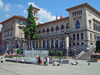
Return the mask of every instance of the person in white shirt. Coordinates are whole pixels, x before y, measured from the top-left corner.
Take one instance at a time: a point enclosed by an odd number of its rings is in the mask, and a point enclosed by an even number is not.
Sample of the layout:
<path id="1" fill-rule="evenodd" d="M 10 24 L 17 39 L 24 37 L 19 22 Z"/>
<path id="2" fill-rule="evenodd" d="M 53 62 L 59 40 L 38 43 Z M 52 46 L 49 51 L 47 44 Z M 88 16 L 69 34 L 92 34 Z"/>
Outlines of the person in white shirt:
<path id="1" fill-rule="evenodd" d="M 49 57 L 47 57 L 47 62 L 49 66 Z"/>

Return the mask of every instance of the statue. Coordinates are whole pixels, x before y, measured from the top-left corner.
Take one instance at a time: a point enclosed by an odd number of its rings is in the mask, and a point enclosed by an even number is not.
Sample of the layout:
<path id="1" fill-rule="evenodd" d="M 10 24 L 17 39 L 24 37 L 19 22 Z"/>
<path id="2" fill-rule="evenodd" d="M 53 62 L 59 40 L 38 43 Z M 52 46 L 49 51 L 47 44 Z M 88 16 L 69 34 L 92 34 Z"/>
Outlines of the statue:
<path id="1" fill-rule="evenodd" d="M 23 24 L 22 20 L 20 23 L 19 21 L 20 26 L 22 26 L 22 22 Z"/>

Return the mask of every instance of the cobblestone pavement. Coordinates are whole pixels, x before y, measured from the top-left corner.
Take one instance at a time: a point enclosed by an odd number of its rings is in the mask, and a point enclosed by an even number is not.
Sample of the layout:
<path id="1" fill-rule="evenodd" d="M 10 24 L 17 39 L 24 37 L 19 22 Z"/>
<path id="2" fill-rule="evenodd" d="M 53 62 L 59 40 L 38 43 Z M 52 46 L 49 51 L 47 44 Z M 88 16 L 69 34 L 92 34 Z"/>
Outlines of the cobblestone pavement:
<path id="1" fill-rule="evenodd" d="M 87 60 L 78 60 L 79 64 L 78 65 L 64 64 L 61 66 L 54 66 L 51 64 L 48 65 L 50 66 L 44 66 L 29 64 L 25 64 L 19 63 L 7 62 L 1 63 L 0 61 L 0 75 L 100 75 L 100 63 L 91 63 L 89 67 L 88 64 L 86 61 Z M 69 59 L 70 63 L 73 61 L 75 60 Z"/>

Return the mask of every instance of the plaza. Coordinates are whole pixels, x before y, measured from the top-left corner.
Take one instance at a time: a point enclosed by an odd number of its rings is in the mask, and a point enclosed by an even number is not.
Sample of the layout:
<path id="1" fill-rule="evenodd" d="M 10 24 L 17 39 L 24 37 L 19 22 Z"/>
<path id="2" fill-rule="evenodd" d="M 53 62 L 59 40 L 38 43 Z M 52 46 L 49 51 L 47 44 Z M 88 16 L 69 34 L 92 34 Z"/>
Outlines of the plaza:
<path id="1" fill-rule="evenodd" d="M 76 61 L 72 59 L 67 59 L 69 60 L 69 64 L 64 64 L 61 66 L 53 66 L 53 64 L 49 64 L 48 66 L 43 66 L 31 64 L 24 64 L 18 63 L 8 62 L 0 63 L 0 75 L 99 75 L 100 73 L 99 68 L 100 70 L 100 62 L 91 62 L 89 67 L 88 65 L 88 62 L 85 60 L 77 60 L 79 63 L 78 65 L 71 65 L 70 63 L 74 61 Z"/>
<path id="2" fill-rule="evenodd" d="M 29 49 L 42 50 L 58 50 L 62 51 L 64 56 L 68 55 L 68 50 L 70 50 L 74 53 L 73 54 L 79 55 L 77 54 L 82 53 L 83 50 L 85 54 L 86 53 L 88 52 L 93 53 L 96 49 L 96 45 L 95 45 L 97 40 L 97 36 L 100 36 L 100 15 L 99 11 L 98 11 L 90 5 L 87 3 L 83 3 L 85 4 L 82 4 L 68 8 L 65 10 L 70 14 L 68 15 L 70 16 L 66 17 L 61 16 L 60 19 L 55 18 L 55 20 L 40 24 L 38 21 L 38 13 L 40 10 L 40 9 L 33 6 L 33 14 L 37 27 L 36 31 L 40 38 L 39 39 L 29 40 L 27 42 L 27 48 Z M 21 45 L 22 49 L 25 49 L 26 47 L 24 33 L 22 28 L 22 32 L 20 33 L 19 24 L 22 20 L 23 23 L 22 26 L 25 27 L 27 26 L 27 18 L 20 16 L 16 15 L 14 16 L 13 16 L 0 23 L 3 27 L 2 28 L 2 48 L 3 48 L 10 54 L 16 53 L 16 52 L 20 45 L 19 40 L 21 41 Z M 21 39 L 19 39 L 19 34 L 22 34 L 21 37 Z"/>

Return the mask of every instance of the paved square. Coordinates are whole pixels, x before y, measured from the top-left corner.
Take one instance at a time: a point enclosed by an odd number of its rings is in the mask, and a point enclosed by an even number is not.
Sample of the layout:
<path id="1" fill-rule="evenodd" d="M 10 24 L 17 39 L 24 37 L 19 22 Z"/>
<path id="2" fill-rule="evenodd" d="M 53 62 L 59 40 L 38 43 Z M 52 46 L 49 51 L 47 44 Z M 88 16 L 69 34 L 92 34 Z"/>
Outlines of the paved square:
<path id="1" fill-rule="evenodd" d="M 50 66 L 43 66 L 30 64 L 26 64 L 18 63 L 8 62 L 0 63 L 0 75 L 99 75 L 100 73 L 100 65 L 99 61 L 98 63 L 91 63 L 89 67 L 88 64 L 86 61 L 87 60 L 78 60 L 79 64 L 78 65 L 64 64 L 61 66 L 54 66 L 51 64 L 48 65 Z M 70 63 L 75 60 L 73 60 L 73 59 L 69 59 Z"/>

